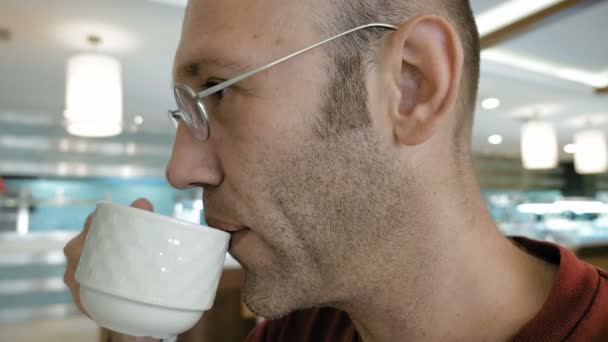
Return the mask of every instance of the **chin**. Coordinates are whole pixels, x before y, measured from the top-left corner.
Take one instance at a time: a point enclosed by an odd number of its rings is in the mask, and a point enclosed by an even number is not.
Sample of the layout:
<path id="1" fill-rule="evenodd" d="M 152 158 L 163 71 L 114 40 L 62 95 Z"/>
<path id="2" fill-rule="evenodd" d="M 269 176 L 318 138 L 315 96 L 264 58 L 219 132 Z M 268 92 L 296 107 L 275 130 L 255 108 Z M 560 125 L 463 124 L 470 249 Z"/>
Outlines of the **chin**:
<path id="1" fill-rule="evenodd" d="M 288 304 L 290 300 L 285 293 L 285 291 L 272 291 L 268 288 L 262 290 L 261 288 L 262 284 L 251 285 L 246 279 L 243 294 L 243 301 L 247 306 L 256 316 L 265 318 L 266 319 L 278 319 L 285 316 L 291 312 L 297 310 L 297 307 Z"/>
<path id="2" fill-rule="evenodd" d="M 243 301 L 252 313 L 259 317 L 270 320 L 274 320 L 279 319 L 284 317 L 294 310 L 281 310 L 277 308 L 272 308 L 267 305 L 269 303 L 260 303 L 251 298 L 246 295 L 244 295 Z"/>
<path id="3" fill-rule="evenodd" d="M 291 285 L 295 282 L 286 281 L 285 279 L 261 279 L 246 272 L 245 283 L 243 294 L 243 300 L 246 305 L 256 316 L 268 319 L 278 319 L 283 317 L 294 311 L 311 307 L 315 305 L 310 305 L 310 298 L 307 298 L 305 288 L 307 284 L 300 282 L 296 282 L 297 286 Z"/>

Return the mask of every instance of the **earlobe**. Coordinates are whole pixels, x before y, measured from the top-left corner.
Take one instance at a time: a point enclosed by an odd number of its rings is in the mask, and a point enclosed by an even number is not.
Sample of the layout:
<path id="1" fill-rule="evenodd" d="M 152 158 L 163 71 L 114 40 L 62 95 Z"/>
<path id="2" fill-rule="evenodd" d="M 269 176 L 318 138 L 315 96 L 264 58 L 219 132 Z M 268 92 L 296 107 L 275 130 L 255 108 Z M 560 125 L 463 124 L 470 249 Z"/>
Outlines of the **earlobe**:
<path id="1" fill-rule="evenodd" d="M 397 143 L 410 146 L 422 144 L 430 138 L 438 125 L 447 114 L 453 112 L 459 91 L 463 64 L 463 55 L 461 42 L 453 27 L 441 17 L 433 16 L 421 16 L 404 23 L 391 39 L 387 42 L 391 63 L 390 71 L 393 75 L 389 78 L 393 83 L 390 87 L 398 89 L 398 98 L 390 99 L 390 118 L 393 126 L 395 139 Z"/>
<path id="2" fill-rule="evenodd" d="M 402 125 L 395 127 L 394 134 L 398 143 L 409 146 L 414 146 L 422 144 L 431 137 L 437 124 L 437 120 L 428 116 L 430 109 L 428 106 L 417 106 L 411 113 L 410 111 L 411 117 L 406 123 L 402 122 Z"/>

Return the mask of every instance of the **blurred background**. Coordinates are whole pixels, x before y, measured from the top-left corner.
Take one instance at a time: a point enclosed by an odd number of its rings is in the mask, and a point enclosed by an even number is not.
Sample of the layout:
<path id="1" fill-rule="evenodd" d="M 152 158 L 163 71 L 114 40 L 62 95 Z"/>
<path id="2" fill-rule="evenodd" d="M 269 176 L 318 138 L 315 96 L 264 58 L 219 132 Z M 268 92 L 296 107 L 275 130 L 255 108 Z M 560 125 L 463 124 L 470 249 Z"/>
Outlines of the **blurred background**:
<path id="1" fill-rule="evenodd" d="M 126 204 L 143 195 L 151 200 L 160 213 L 200 223 L 203 209 L 200 191 L 178 191 L 169 187 L 164 178 L 164 167 L 169 156 L 174 132 L 165 110 L 175 106 L 171 89 L 172 58 L 179 38 L 185 0 L 0 0 L 0 341 L 93 341 L 102 338 L 102 331 L 76 311 L 62 279 L 65 263 L 62 248 L 81 228 L 86 217 L 100 199 Z M 586 0 L 471 0 L 482 37 L 482 68 L 474 134 L 475 163 L 487 203 L 500 229 L 507 235 L 521 235 L 562 243 L 590 262 L 608 267 L 608 157 L 605 134 L 608 130 L 608 47 L 604 38 L 608 23 L 608 1 Z M 240 303 L 241 270 L 236 262 L 229 258 L 214 311 L 207 314 L 198 327 L 181 340 L 241 341 L 256 320 Z M 106 119 L 89 124 L 88 117 L 99 117 L 101 112 Z"/>

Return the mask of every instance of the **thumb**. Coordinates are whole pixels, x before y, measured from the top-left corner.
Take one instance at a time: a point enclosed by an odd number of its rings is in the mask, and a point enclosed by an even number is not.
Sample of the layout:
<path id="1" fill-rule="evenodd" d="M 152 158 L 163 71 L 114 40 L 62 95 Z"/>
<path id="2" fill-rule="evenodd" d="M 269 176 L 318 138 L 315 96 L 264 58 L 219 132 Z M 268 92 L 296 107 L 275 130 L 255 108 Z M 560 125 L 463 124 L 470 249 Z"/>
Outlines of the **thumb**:
<path id="1" fill-rule="evenodd" d="M 147 199 L 143 198 L 140 198 L 136 200 L 131 204 L 132 207 L 148 211 L 154 211 L 154 207 L 153 206 Z"/>

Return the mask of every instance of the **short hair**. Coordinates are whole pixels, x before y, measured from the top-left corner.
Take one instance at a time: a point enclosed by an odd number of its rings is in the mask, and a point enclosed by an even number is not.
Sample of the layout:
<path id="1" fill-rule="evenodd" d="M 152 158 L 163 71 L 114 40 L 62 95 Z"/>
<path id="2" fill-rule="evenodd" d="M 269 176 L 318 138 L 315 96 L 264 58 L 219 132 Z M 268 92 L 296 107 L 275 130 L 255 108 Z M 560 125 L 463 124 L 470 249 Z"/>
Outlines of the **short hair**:
<path id="1" fill-rule="evenodd" d="M 470 143 L 474 111 L 478 89 L 480 54 L 479 34 L 469 0 L 334 0 L 328 2 L 333 8 L 317 15 L 320 20 L 317 25 L 321 34 L 328 36 L 334 35 L 364 24 L 376 22 L 399 24 L 414 16 L 422 14 L 432 14 L 442 16 L 454 26 L 462 41 L 464 53 L 464 69 L 459 108 L 462 114 L 455 129 L 455 138 L 465 143 Z M 324 96 L 328 97 L 325 102 L 325 125 L 320 132 L 323 135 L 372 124 L 368 112 L 360 113 L 355 112 L 364 105 L 367 110 L 367 99 L 364 80 L 368 64 L 373 61 L 368 53 L 385 29 L 361 30 L 338 40 L 330 48 L 326 49 L 329 59 L 328 68 L 329 75 L 328 88 Z"/>

